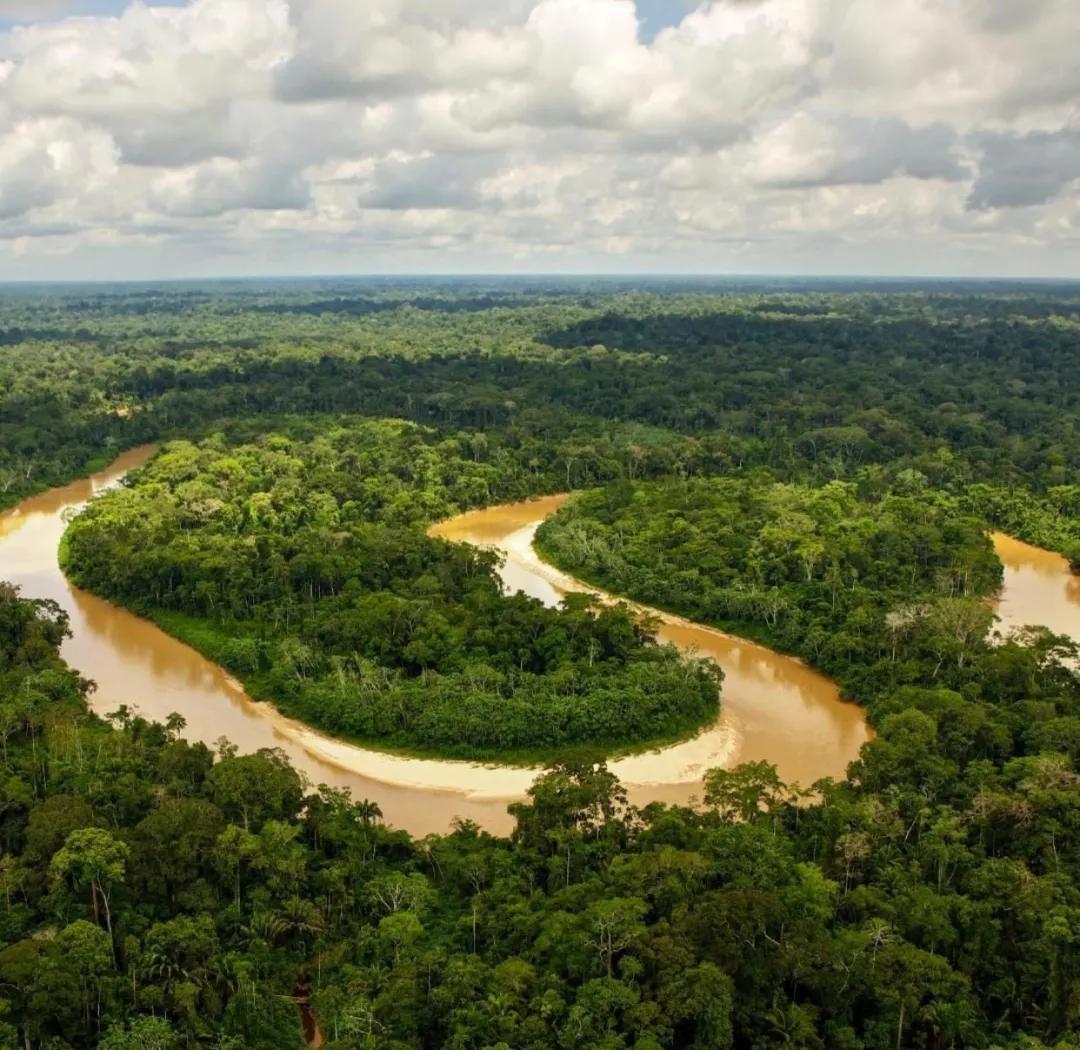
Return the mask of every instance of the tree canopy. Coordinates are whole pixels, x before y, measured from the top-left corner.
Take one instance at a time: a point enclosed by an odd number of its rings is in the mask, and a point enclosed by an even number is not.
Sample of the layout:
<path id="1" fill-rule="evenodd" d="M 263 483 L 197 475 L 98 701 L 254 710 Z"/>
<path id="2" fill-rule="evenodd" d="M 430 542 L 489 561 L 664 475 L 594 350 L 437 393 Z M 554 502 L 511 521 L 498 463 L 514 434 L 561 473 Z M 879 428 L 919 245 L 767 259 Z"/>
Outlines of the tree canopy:
<path id="1" fill-rule="evenodd" d="M 503 838 L 467 822 L 423 840 L 384 825 L 377 804 L 307 782 L 282 754 L 187 742 L 182 716 L 155 725 L 124 709 L 100 719 L 58 649 L 70 626 L 61 607 L 0 584 L 0 1050 L 283 1050 L 322 1043 L 334 1050 L 902 1050 L 1076 1050 L 1080 1045 L 1080 699 L 1076 643 L 1038 630 L 993 641 L 986 599 L 1000 576 L 985 530 L 992 525 L 1080 560 L 1078 287 L 1048 284 L 541 279 L 374 280 L 7 289 L 0 292 L 0 506 L 104 464 L 117 450 L 153 440 L 165 448 L 126 488 L 95 502 L 65 538 L 64 562 L 79 581 L 185 637 L 284 709 L 348 737 L 438 753 L 549 759 Z M 716 676 L 656 644 L 628 612 L 575 599 L 554 610 L 500 591 L 493 556 L 428 539 L 427 524 L 458 509 L 567 489 L 585 489 L 543 533 L 549 556 L 614 589 L 751 635 L 823 667 L 867 707 L 877 732 L 842 781 L 788 786 L 768 762 L 703 771 L 698 805 L 636 807 L 596 753 L 691 730 L 717 709 Z"/>
<path id="2" fill-rule="evenodd" d="M 596 606 L 580 595 L 554 610 L 520 594 L 503 595 L 492 554 L 428 538 L 424 531 L 433 520 L 466 506 L 527 492 L 538 484 L 524 451 L 499 432 L 441 436 L 403 421 L 356 421 L 334 425 L 311 437 L 264 436 L 254 443 L 233 446 L 222 438 L 170 445 L 126 488 L 104 495 L 74 522 L 65 539 L 64 566 L 80 584 L 152 616 L 237 674 L 252 693 L 315 725 L 358 740 L 459 757 L 548 759 L 581 745 L 605 750 L 675 738 L 701 726 L 716 714 L 718 670 L 685 659 L 655 641 L 625 608 Z"/>

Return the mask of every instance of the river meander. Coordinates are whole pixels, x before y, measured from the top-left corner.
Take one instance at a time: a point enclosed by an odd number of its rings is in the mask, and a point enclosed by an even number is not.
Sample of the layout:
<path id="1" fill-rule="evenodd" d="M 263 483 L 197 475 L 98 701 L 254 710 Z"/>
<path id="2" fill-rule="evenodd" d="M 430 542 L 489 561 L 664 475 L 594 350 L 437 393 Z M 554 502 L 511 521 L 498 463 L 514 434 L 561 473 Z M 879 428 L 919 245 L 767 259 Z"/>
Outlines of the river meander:
<path id="1" fill-rule="evenodd" d="M 31 498 L 0 516 L 0 579 L 17 583 L 26 597 L 53 598 L 70 614 L 73 634 L 62 650 L 70 664 L 97 684 L 90 703 L 101 714 L 125 704 L 156 720 L 178 711 L 187 720 L 186 736 L 212 745 L 224 735 L 244 751 L 280 747 L 311 782 L 351 788 L 354 797 L 376 800 L 389 823 L 418 835 L 447 830 L 455 817 L 473 820 L 495 833 L 510 829 L 507 801 L 523 796 L 536 770 L 399 756 L 346 744 L 285 717 L 268 704 L 252 701 L 226 672 L 148 622 L 70 585 L 59 569 L 56 552 L 69 514 L 152 455 L 150 447 L 126 452 L 102 473 Z M 663 614 L 660 638 L 718 661 L 726 673 L 719 720 L 693 739 L 655 751 L 620 758 L 610 763 L 636 801 L 686 801 L 699 792 L 701 773 L 711 766 L 762 758 L 776 763 L 783 778 L 806 785 L 823 776 L 839 776 L 871 734 L 860 707 L 840 700 L 835 684 L 798 661 L 707 627 Z M 448 540 L 492 546 L 506 552 L 501 574 L 506 586 L 553 604 L 569 591 L 589 589 L 540 561 L 530 545 L 537 526 L 567 497 L 554 497 L 467 513 L 436 526 L 431 532 Z M 1007 570 L 1000 608 L 1006 626 L 1035 620 L 1080 638 L 1080 583 L 1060 557 L 997 534 L 994 540 Z"/>

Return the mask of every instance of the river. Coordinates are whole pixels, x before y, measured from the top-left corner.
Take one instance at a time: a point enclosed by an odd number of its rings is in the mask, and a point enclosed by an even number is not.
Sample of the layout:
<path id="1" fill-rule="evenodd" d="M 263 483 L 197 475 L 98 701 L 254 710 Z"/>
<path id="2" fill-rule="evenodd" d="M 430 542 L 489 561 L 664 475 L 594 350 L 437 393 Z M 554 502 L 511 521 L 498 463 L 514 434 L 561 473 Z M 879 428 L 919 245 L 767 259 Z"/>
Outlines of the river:
<path id="1" fill-rule="evenodd" d="M 703 772 L 712 766 L 764 759 L 776 764 L 782 780 L 808 785 L 825 776 L 841 777 L 870 734 L 861 707 L 841 700 L 836 684 L 799 661 L 753 643 L 679 617 L 647 610 L 660 618 L 659 639 L 717 661 L 725 672 L 720 718 L 696 738 L 663 750 L 611 763 L 625 783 L 660 782 L 698 785 Z M 540 560 L 531 544 L 539 524 L 567 500 L 564 494 L 526 502 L 470 512 L 436 526 L 431 534 L 457 542 L 468 542 L 495 547 L 507 553 L 501 572 L 505 585 L 553 605 L 572 590 L 599 593 Z"/>
<path id="2" fill-rule="evenodd" d="M 1003 533 L 993 532 L 991 537 L 1005 571 L 1004 585 L 995 609 L 999 618 L 998 629 L 1002 631 L 1031 624 L 1046 626 L 1056 633 L 1080 640 L 1080 576 L 1072 572 L 1067 560 L 1057 553 L 1032 546 Z"/>
<path id="3" fill-rule="evenodd" d="M 270 705 L 252 701 L 227 673 L 146 621 L 72 586 L 59 570 L 56 552 L 68 515 L 151 456 L 151 447 L 124 452 L 106 471 L 31 498 L 0 516 L 0 579 L 18 584 L 26 597 L 53 598 L 70 614 L 73 634 L 62 650 L 70 664 L 97 685 L 90 704 L 101 714 L 126 704 L 155 720 L 177 711 L 187 719 L 186 737 L 212 745 L 224 735 L 244 751 L 280 747 L 312 783 L 350 788 L 354 796 L 378 802 L 388 823 L 417 835 L 447 831 L 454 818 L 472 819 L 495 833 L 510 830 L 507 801 L 523 796 L 535 770 L 404 757 L 349 745 L 282 716 Z M 711 766 L 763 758 L 776 763 L 783 778 L 806 785 L 825 775 L 839 776 L 870 734 L 860 707 L 841 701 L 834 683 L 795 660 L 676 617 L 663 616 L 659 635 L 666 641 L 716 659 L 725 671 L 722 712 L 716 723 L 691 740 L 656 751 L 619 758 L 611 763 L 634 801 L 687 801 L 699 792 L 701 773 Z M 501 574 L 508 590 L 520 589 L 550 604 L 581 585 L 538 560 L 530 545 L 536 527 L 566 497 L 555 497 L 467 513 L 436 526 L 431 532 L 449 540 L 495 546 L 507 552 Z M 1056 630 L 1080 637 L 1080 585 L 1059 556 L 995 535 L 1007 571 L 1001 609 L 1008 623 L 1024 622 L 1032 611 Z"/>

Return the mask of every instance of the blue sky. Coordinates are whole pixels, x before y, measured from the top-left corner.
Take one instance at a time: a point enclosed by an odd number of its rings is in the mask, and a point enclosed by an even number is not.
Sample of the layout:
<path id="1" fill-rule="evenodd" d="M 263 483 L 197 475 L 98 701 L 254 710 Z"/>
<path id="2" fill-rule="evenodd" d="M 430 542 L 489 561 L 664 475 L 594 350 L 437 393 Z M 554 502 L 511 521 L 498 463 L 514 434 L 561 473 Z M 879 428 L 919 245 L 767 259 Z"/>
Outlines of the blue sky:
<path id="1" fill-rule="evenodd" d="M 650 40 L 663 28 L 679 24 L 687 12 L 688 6 L 683 0 L 636 0 L 645 39 Z"/>

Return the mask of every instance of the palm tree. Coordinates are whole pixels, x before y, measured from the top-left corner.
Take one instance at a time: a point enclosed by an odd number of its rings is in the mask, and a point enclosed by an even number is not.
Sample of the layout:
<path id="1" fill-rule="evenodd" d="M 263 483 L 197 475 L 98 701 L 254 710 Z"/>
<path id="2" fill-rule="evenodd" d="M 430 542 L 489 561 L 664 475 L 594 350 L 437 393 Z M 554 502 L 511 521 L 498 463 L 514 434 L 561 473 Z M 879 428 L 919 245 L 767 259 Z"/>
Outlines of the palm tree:
<path id="1" fill-rule="evenodd" d="M 369 827 L 382 821 L 383 813 L 377 802 L 367 799 L 355 803 L 354 810 L 364 826 Z"/>

